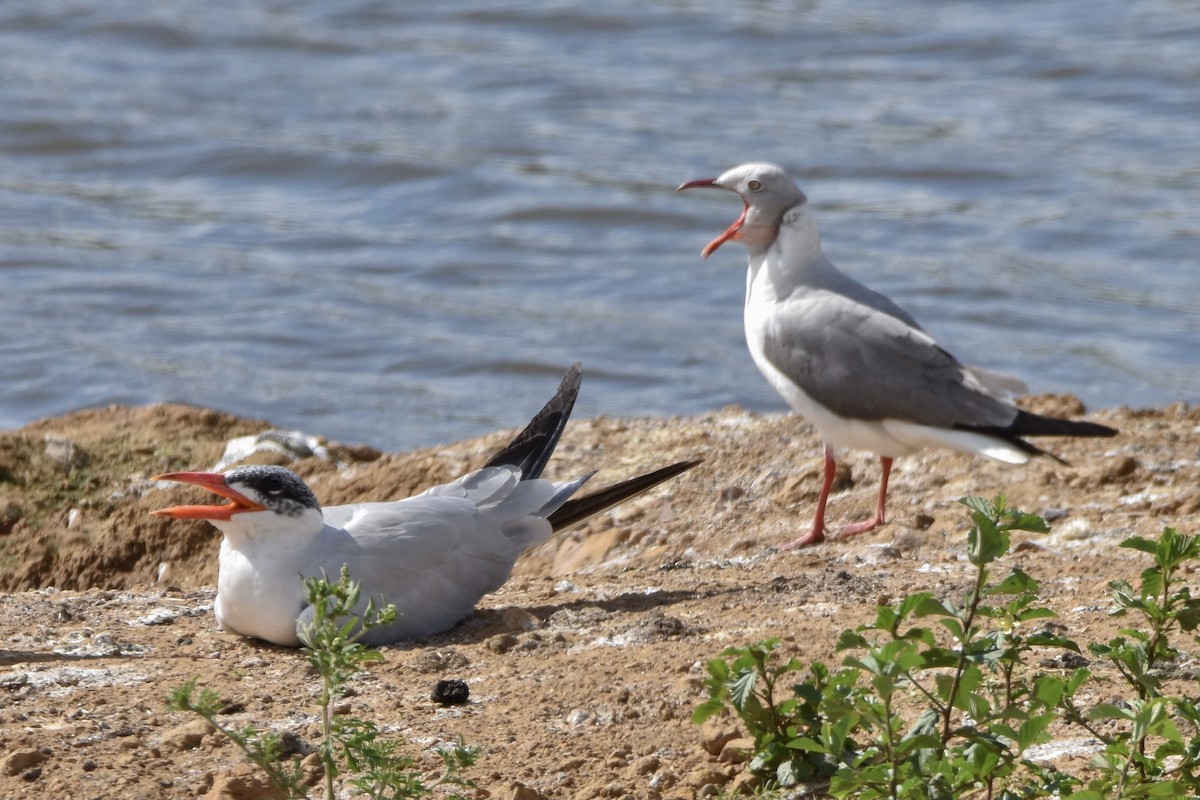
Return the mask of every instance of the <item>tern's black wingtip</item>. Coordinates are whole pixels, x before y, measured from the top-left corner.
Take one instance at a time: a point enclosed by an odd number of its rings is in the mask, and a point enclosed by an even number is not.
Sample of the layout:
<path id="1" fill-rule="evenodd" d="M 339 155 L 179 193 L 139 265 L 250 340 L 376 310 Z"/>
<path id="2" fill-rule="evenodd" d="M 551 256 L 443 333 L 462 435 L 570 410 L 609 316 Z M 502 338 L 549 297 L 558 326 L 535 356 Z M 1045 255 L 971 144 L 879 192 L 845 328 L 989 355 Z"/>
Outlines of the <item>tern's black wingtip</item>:
<path id="1" fill-rule="evenodd" d="M 676 463 L 598 490 L 584 497 L 570 500 L 547 518 L 555 531 L 568 529 L 605 510 L 646 491 L 701 464 L 704 459 L 696 459 Z"/>
<path id="2" fill-rule="evenodd" d="M 540 476 L 559 441 L 579 393 L 582 379 L 582 366 L 580 362 L 576 362 L 568 368 L 555 394 L 514 439 L 484 466 L 514 466 L 520 468 L 523 479 L 532 479 Z"/>

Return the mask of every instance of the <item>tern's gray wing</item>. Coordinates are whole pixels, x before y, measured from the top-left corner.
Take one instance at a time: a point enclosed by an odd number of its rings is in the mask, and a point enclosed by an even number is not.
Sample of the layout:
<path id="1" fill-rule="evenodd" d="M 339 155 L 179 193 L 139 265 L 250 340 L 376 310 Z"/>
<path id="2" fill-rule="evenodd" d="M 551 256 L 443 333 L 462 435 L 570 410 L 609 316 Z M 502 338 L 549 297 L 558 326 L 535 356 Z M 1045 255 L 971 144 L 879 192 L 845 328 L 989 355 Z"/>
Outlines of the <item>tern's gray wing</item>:
<path id="1" fill-rule="evenodd" d="M 960 426 L 1005 426 L 1017 415 L 1014 405 L 989 393 L 968 370 L 921 329 L 899 317 L 836 291 L 812 288 L 776 305 L 764 322 L 764 356 L 814 400 L 842 417 L 864 420 L 898 419 L 941 428 Z"/>
<path id="2" fill-rule="evenodd" d="M 514 558 L 525 549 L 548 539 L 553 530 L 545 517 L 559 507 L 590 475 L 573 482 L 557 483 L 544 480 L 523 480 L 519 468 L 506 466 L 482 468 L 448 483 L 433 487 L 420 495 L 394 502 L 365 503 L 327 508 L 324 512 L 326 525 L 344 530 L 354 539 L 378 548 L 403 548 L 408 561 L 429 565 L 448 551 L 456 558 L 498 555 Z"/>
<path id="3" fill-rule="evenodd" d="M 504 584 L 523 548 L 503 534 L 500 523 L 462 498 L 423 495 L 394 503 L 373 503 L 338 508 L 353 510 L 345 529 L 326 528 L 327 535 L 317 539 L 323 569 L 334 577 L 343 563 L 349 566 L 352 579 L 360 581 L 364 588 L 363 605 L 370 598 L 379 607 L 391 603 L 397 608 L 397 620 L 385 628 L 371 630 L 363 641 L 375 644 L 428 636 L 448 629 L 469 615 L 481 597 Z M 301 615 L 301 624 L 311 618 L 310 608 Z M 548 530 L 549 523 L 540 522 Z"/>
<path id="4" fill-rule="evenodd" d="M 374 644 L 430 635 L 447 629 L 469 614 L 481 597 L 505 583 L 517 558 L 526 548 L 550 538 L 552 526 L 544 517 L 558 507 L 584 482 L 556 483 L 543 480 L 522 480 L 519 468 L 489 466 L 414 497 L 394 502 L 361 503 L 324 509 L 326 528 L 314 543 L 315 558 L 330 576 L 335 576 L 343 563 L 348 565 L 353 579 L 360 581 L 376 604 L 395 604 L 399 616 L 394 624 L 369 632 L 365 640 Z M 302 622 L 311 616 L 311 609 L 301 616 Z"/>

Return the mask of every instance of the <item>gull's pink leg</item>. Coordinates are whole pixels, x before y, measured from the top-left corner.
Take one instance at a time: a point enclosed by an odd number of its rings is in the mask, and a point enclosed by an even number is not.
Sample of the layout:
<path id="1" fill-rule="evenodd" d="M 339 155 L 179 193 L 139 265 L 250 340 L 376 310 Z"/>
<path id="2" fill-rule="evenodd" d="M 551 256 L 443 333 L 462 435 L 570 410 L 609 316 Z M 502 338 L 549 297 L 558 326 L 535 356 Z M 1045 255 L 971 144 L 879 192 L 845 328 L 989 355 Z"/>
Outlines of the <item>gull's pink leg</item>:
<path id="1" fill-rule="evenodd" d="M 881 457 L 882 472 L 880 490 L 875 515 L 870 519 L 863 522 L 848 525 L 839 530 L 838 537 L 848 537 L 872 530 L 886 522 L 885 511 L 888 482 L 893 460 L 889 457 Z"/>
<path id="2" fill-rule="evenodd" d="M 825 525 L 824 518 L 828 495 L 834 479 L 836 464 L 832 447 L 826 446 L 823 482 L 818 501 L 812 529 L 808 534 L 778 548 L 783 551 L 796 549 L 821 542 L 825 537 Z"/>

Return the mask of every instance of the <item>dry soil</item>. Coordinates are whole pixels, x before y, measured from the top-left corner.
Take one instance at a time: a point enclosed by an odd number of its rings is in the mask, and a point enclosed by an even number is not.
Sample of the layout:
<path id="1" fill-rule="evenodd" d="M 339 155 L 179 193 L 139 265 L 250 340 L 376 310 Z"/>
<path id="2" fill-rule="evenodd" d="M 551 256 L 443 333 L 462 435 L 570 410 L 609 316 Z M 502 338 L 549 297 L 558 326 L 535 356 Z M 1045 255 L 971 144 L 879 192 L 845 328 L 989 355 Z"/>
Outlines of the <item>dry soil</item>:
<path id="1" fill-rule="evenodd" d="M 941 451 L 900 460 L 893 475 L 889 524 L 875 532 L 794 552 L 776 549 L 802 533 L 811 518 L 822 463 L 820 444 L 796 417 L 751 414 L 736 408 L 683 419 L 597 419 L 572 422 L 546 475 L 564 477 L 599 467 L 598 483 L 618 479 L 682 458 L 706 459 L 693 471 L 523 556 L 511 580 L 457 628 L 429 639 L 383 648 L 386 660 L 357 683 L 346 711 L 372 720 L 406 742 L 411 755 L 433 767 L 432 748 L 461 737 L 486 752 L 472 772 L 483 797 L 528 800 L 543 798 L 695 798 L 738 780 L 745 768 L 720 747 L 738 731 L 727 722 L 700 728 L 689 720 L 702 695 L 703 663 L 726 647 L 780 636 L 785 653 L 836 664 L 837 633 L 873 618 L 875 605 L 919 589 L 957 598 L 970 574 L 963 557 L 967 519 L 957 497 L 1003 493 L 1016 508 L 1045 515 L 1055 528 L 1050 535 L 1021 535 L 1000 569 L 1019 566 L 1040 582 L 1067 635 L 1081 642 L 1106 640 L 1114 631 L 1107 582 L 1118 577 L 1135 581 L 1145 557 L 1117 545 L 1129 535 L 1156 536 L 1165 525 L 1200 533 L 1200 411 L 1181 405 L 1151 410 L 1112 409 L 1087 416 L 1122 429 L 1115 440 L 1046 440 L 1072 467 L 1042 459 L 1017 468 Z M 211 615 L 218 534 L 204 523 L 180 523 L 148 516 L 154 508 L 195 498 L 195 488 L 156 486 L 148 477 L 165 470 L 212 468 L 230 438 L 268 431 L 267 423 L 184 406 L 92 409 L 0 434 L 0 643 L 0 797 L 128 799 L 259 796 L 255 774 L 231 744 L 190 717 L 166 710 L 167 693 L 190 678 L 226 698 L 229 724 L 271 726 L 310 746 L 316 739 L 316 685 L 301 653 L 218 632 Z M 258 454 L 252 458 L 292 464 L 326 503 L 402 497 L 482 464 L 510 432 L 403 455 L 327 443 L 328 458 Z M 847 457 L 830 504 L 832 524 L 865 517 L 873 508 L 879 465 L 863 453 Z M 472 692 L 469 705 L 443 708 L 429 699 L 437 680 L 464 679 Z M 1045 413 L 1082 414 L 1074 398 L 1042 396 L 1024 403 Z M 1059 759 L 1084 758 L 1089 744 L 1079 731 L 1063 730 Z"/>

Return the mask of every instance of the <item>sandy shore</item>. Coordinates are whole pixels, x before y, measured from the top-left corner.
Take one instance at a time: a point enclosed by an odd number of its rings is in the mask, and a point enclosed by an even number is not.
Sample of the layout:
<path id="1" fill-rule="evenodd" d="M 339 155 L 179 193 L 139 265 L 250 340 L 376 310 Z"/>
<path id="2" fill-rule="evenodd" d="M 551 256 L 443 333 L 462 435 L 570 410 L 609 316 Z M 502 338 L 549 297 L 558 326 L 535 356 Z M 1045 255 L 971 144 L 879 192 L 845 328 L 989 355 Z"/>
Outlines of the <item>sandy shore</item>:
<path id="1" fill-rule="evenodd" d="M 736 778 L 742 766 L 718 761 L 689 717 L 700 697 L 701 664 L 727 646 L 779 635 L 800 658 L 833 661 L 836 632 L 872 617 L 875 603 L 920 588 L 953 595 L 962 587 L 965 515 L 955 500 L 963 495 L 1004 493 L 1014 506 L 1052 518 L 1052 534 L 1028 537 L 1010 560 L 1041 581 L 1072 637 L 1098 641 L 1115 628 L 1107 613 L 1107 580 L 1134 579 L 1143 566 L 1137 554 L 1115 546 L 1128 535 L 1154 536 L 1166 525 L 1200 533 L 1200 411 L 1180 405 L 1152 410 L 1106 409 L 1087 416 L 1122 429 L 1118 439 L 1044 442 L 1073 467 L 1042 460 L 1018 468 L 938 451 L 898 461 L 892 483 L 891 524 L 875 533 L 786 555 L 773 547 L 796 537 L 810 521 L 821 465 L 819 444 L 801 420 L 732 409 L 686 419 L 581 420 L 571 423 L 547 475 L 567 476 L 598 467 L 602 483 L 683 458 L 703 457 L 702 467 L 526 555 L 511 581 L 457 629 L 431 639 L 386 649 L 387 661 L 362 682 L 351 708 L 410 741 L 414 756 L 460 735 L 488 752 L 472 773 L 491 796 L 524 799 L 572 797 L 692 798 Z M 168 691 L 192 676 L 232 702 L 231 722 L 268 724 L 313 741 L 314 685 L 298 654 L 214 631 L 211 608 L 218 536 L 210 527 L 151 518 L 148 511 L 192 496 L 186 487 L 159 489 L 147 480 L 160 470 L 213 467 L 231 438 L 267 431 L 269 424 L 180 405 L 84 411 L 0 434 L 0 601 L 0 797 L 167 798 L 254 796 L 249 771 L 231 745 L 164 707 Z M 326 504 L 403 496 L 479 466 L 511 431 L 403 455 L 326 443 L 328 458 L 311 456 L 292 463 Z M 860 453 L 847 458 L 829 509 L 833 523 L 864 517 L 872 509 L 878 475 L 875 460 Z M 474 703 L 455 710 L 440 709 L 427 699 L 434 682 L 453 676 L 469 682 Z M 1083 413 L 1072 397 L 1037 397 L 1027 406 L 1060 415 Z M 290 461 L 283 455 L 259 453 L 254 460 Z"/>

